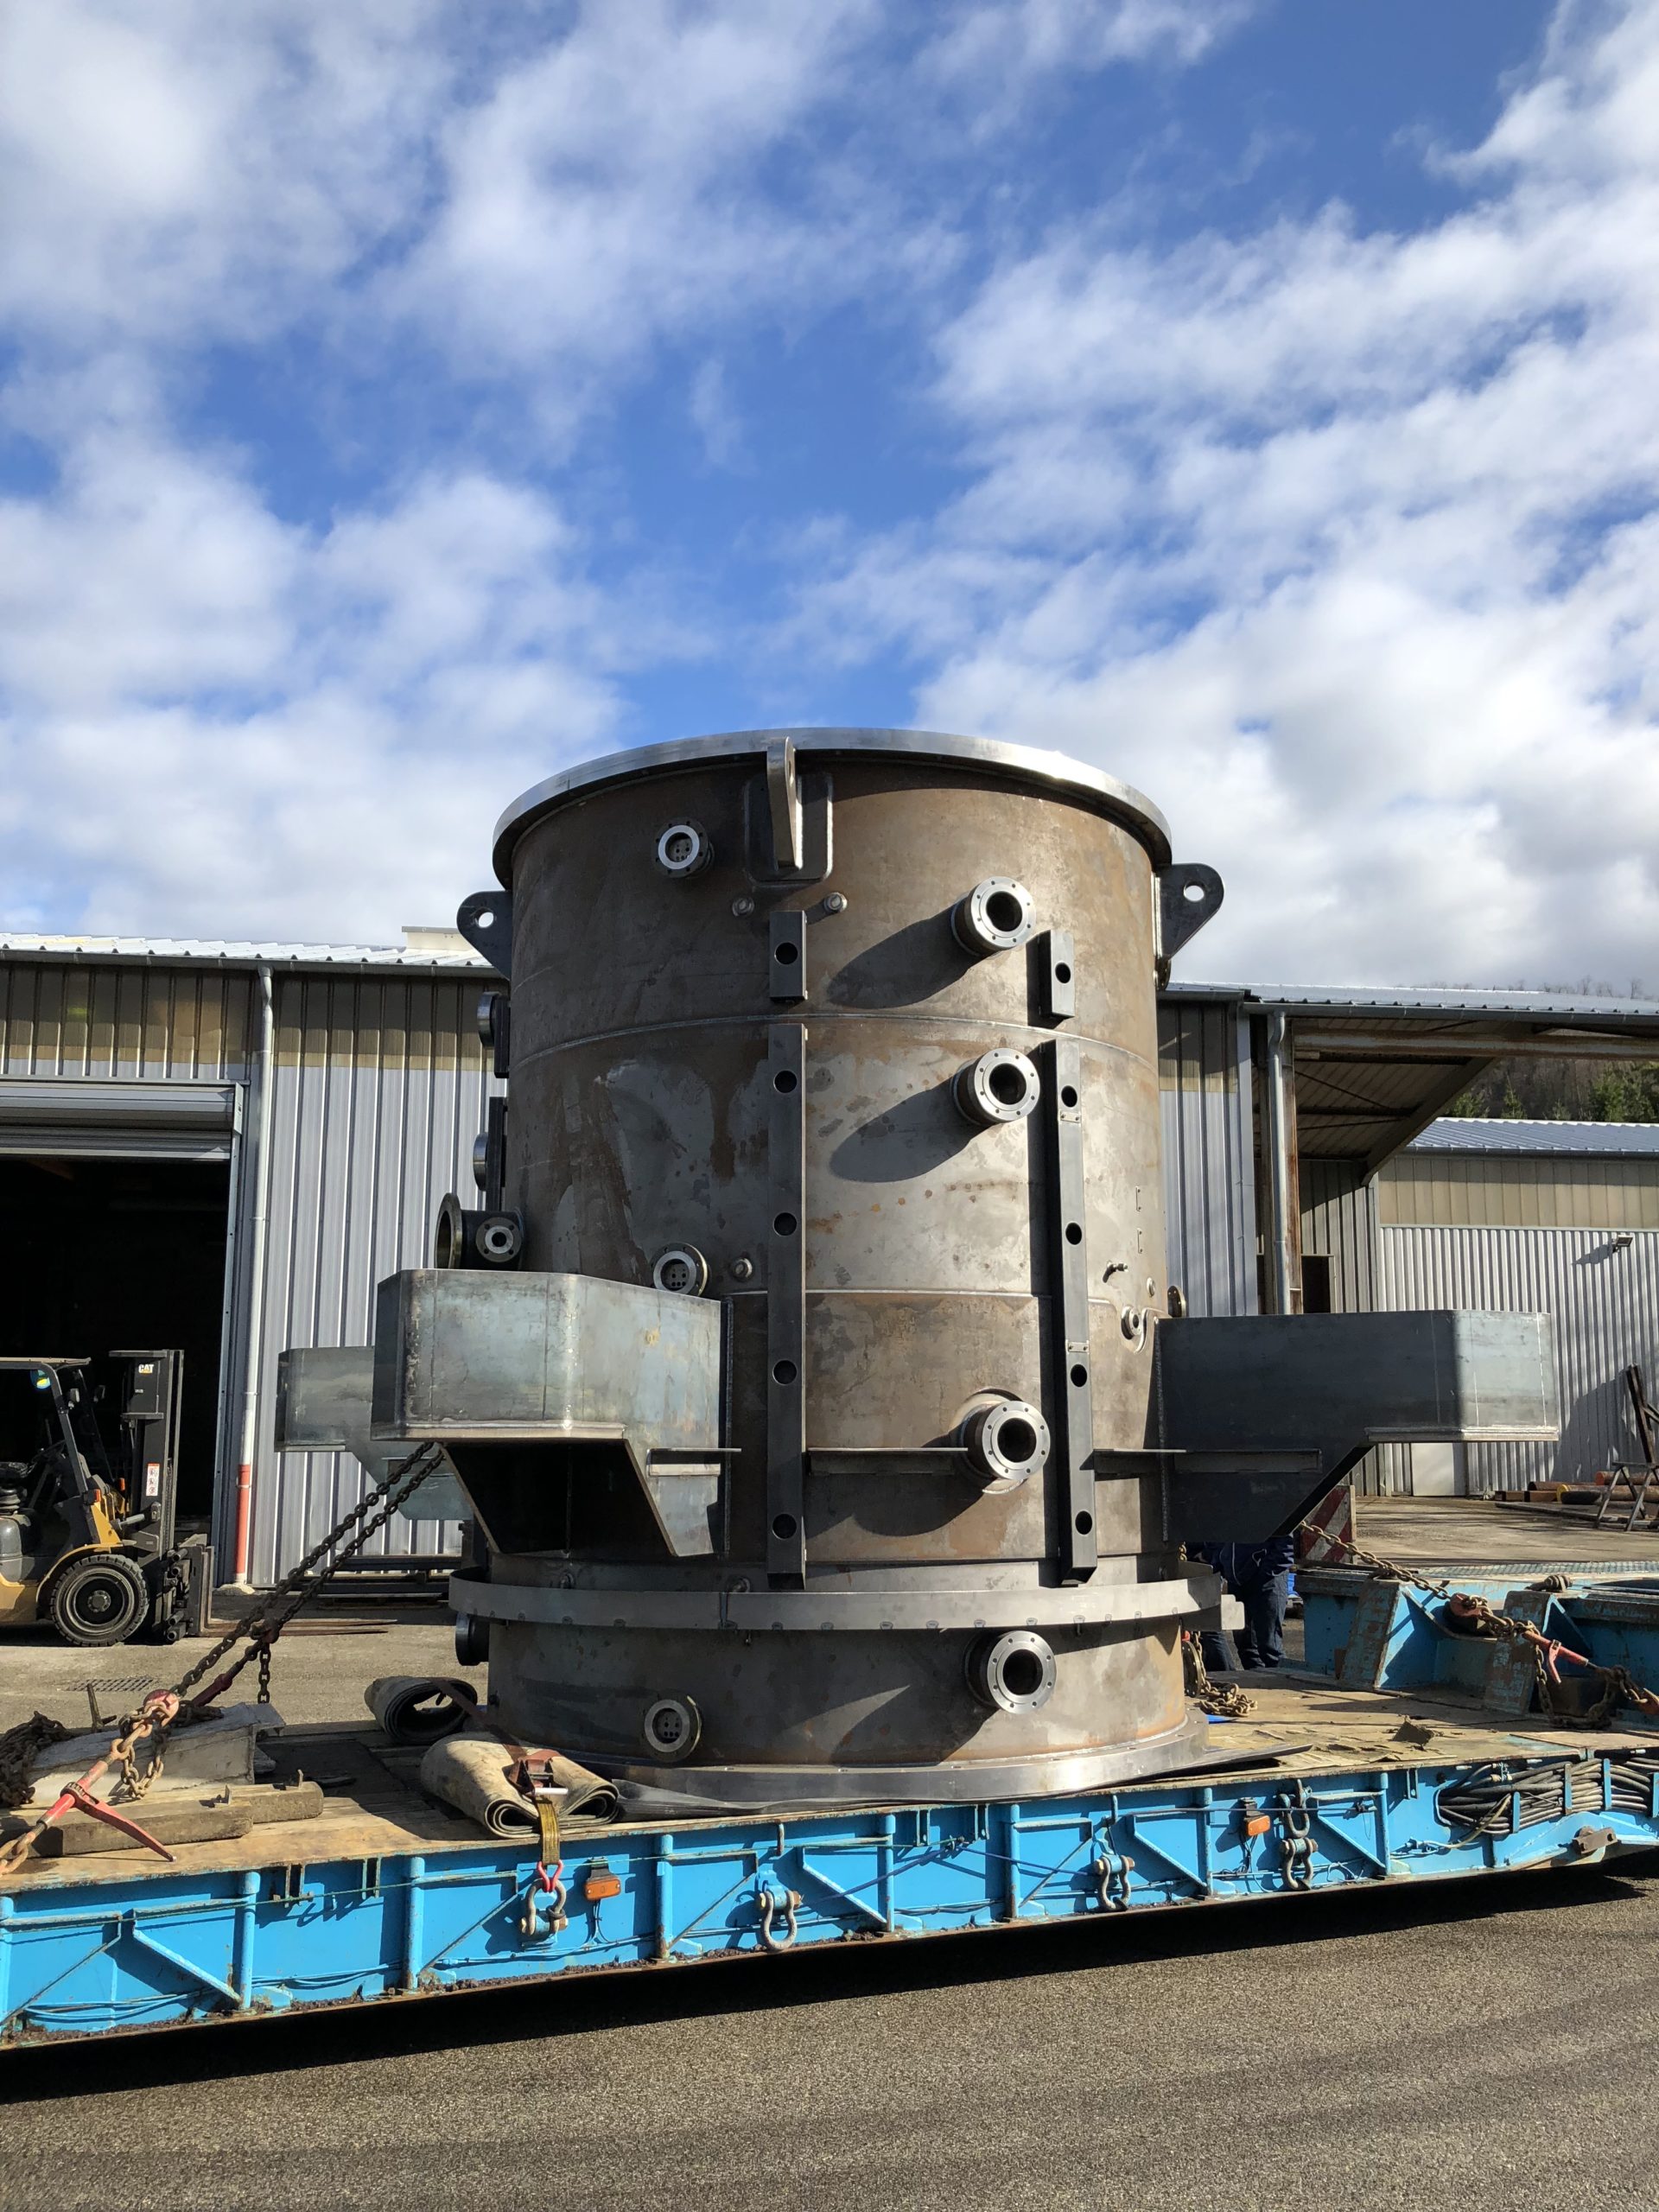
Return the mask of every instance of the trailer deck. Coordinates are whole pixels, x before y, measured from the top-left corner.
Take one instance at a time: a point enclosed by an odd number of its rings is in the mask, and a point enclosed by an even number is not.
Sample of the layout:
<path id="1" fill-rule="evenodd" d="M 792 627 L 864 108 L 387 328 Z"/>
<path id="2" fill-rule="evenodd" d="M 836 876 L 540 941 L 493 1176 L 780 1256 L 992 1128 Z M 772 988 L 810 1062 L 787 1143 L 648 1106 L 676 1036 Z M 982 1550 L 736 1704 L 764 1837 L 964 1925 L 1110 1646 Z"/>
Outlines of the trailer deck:
<path id="1" fill-rule="evenodd" d="M 1659 1846 L 1659 1733 L 1645 1729 L 1567 1730 L 1535 1716 L 1501 1719 L 1448 1694 L 1369 1692 L 1300 1675 L 1251 1688 L 1255 1714 L 1212 1725 L 1226 1762 L 1198 1773 L 1044 1800 L 569 1825 L 555 1889 L 546 1886 L 533 1844 L 494 1841 L 418 1790 L 412 1757 L 355 1725 L 287 1729 L 269 1742 L 281 1776 L 303 1775 L 325 1787 L 321 1815 L 218 1842 L 177 1845 L 173 1865 L 130 1853 L 34 1861 L 0 1893 L 0 2041 L 10 2046 L 756 1953 L 978 1929 L 1597 1860 Z"/>

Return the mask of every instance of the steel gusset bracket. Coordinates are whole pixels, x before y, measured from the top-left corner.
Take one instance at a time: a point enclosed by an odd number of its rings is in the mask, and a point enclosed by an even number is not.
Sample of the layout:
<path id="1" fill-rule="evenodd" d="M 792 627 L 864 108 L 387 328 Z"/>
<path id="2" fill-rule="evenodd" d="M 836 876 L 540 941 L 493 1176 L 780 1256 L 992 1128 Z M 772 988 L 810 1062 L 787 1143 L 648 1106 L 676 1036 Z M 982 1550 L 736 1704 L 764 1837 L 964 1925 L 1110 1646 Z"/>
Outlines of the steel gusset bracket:
<path id="1" fill-rule="evenodd" d="M 1216 868 L 1203 863 L 1173 863 L 1158 873 L 1158 957 L 1161 981 L 1166 981 L 1169 966 L 1174 957 L 1219 911 L 1224 894 L 1224 881 Z"/>
<path id="2" fill-rule="evenodd" d="M 512 930 L 512 893 L 504 889 L 474 892 L 461 901 L 456 915 L 456 929 L 503 978 L 510 978 Z"/>

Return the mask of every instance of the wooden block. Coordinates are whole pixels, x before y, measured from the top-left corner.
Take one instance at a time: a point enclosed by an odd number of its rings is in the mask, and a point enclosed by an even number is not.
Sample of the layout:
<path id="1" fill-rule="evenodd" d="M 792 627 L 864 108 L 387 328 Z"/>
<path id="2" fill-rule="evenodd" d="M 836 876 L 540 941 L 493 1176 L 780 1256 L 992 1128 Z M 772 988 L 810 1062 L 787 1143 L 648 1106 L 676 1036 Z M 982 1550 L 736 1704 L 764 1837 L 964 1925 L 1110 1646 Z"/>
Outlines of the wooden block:
<path id="1" fill-rule="evenodd" d="M 169 1846 L 234 1839 L 249 1834 L 254 1824 L 253 1811 L 248 1805 L 189 1800 L 152 1803 L 145 1799 L 118 1808 L 162 1844 Z M 88 1815 L 70 1814 L 46 1831 L 35 1846 L 35 1855 L 43 1858 L 70 1857 L 115 1852 L 144 1852 L 144 1847 L 137 1840 Z"/>
<path id="2" fill-rule="evenodd" d="M 302 1780 L 288 1784 L 258 1784 L 235 1791 L 235 1803 L 250 1807 L 253 1823 L 257 1826 L 306 1821 L 320 1817 L 324 1810 L 324 1795 L 319 1782 Z"/>

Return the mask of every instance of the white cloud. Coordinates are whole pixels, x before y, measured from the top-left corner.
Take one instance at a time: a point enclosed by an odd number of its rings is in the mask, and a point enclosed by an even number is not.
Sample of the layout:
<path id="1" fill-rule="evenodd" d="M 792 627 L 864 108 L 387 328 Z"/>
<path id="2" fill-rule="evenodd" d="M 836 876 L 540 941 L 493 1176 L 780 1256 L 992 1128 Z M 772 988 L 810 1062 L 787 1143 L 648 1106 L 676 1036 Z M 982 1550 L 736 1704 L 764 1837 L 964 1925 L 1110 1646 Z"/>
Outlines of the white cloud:
<path id="1" fill-rule="evenodd" d="M 1039 124 L 1041 85 L 1123 61 L 1183 67 L 1240 20 L 1247 0 L 959 0 L 912 20 L 886 0 L 586 0 L 527 9 L 431 0 L 16 0 L 0 22 L 0 311 L 13 350 L 0 429 L 19 440 L 29 488 L 0 499 L 0 850 L 12 924 L 375 935 L 420 907 L 440 912 L 481 865 L 490 818 L 518 785 L 626 731 L 628 676 L 709 651 L 709 639 L 665 607 L 645 554 L 620 582 L 594 581 L 631 541 L 625 471 L 613 519 L 548 488 L 577 438 L 671 346 L 690 421 L 715 467 L 742 461 L 742 430 L 721 365 L 761 319 L 791 340 L 836 305 L 925 318 L 957 270 L 988 134 Z M 263 457 L 192 425 L 206 393 L 219 423 L 236 421 L 238 380 L 281 421 Z M 408 410 L 407 454 L 388 475 L 383 386 Z M 1009 563 L 997 548 L 975 565 L 988 607 Z M 287 483 L 289 426 L 316 441 Z"/>
<path id="2" fill-rule="evenodd" d="M 353 512 L 319 532 L 277 523 L 226 456 L 213 462 L 131 421 L 90 431 L 51 497 L 0 505 L 0 655 L 10 673 L 10 709 L 0 726 L 0 866 L 9 925 L 35 927 L 48 916 L 92 928 L 383 938 L 397 919 L 446 915 L 486 865 L 490 823 L 512 791 L 606 741 L 620 719 L 616 677 L 630 658 L 681 648 L 647 605 L 628 609 L 597 594 L 583 576 L 584 545 L 550 500 L 478 474 L 426 474 L 378 511 Z"/>
<path id="3" fill-rule="evenodd" d="M 1124 246 L 1107 213 L 1002 265 L 940 336 L 938 399 L 974 471 L 970 487 L 931 521 L 862 548 L 808 589 L 792 637 L 842 655 L 897 643 L 923 665 L 918 719 L 1066 747 L 1139 782 L 1174 818 L 1182 850 L 1221 864 L 1232 889 L 1224 916 L 1186 956 L 1189 971 L 1297 979 L 1453 980 L 1583 972 L 1651 976 L 1659 908 L 1659 624 L 1653 612 L 1659 547 L 1659 10 L 1565 10 L 1536 79 L 1516 91 L 1485 145 L 1444 162 L 1470 189 L 1465 208 L 1414 235 L 1365 232 L 1339 207 L 1236 241 L 1205 237 L 1161 255 Z"/>
<path id="4" fill-rule="evenodd" d="M 569 33 L 504 73 L 480 100 L 455 108 L 438 136 L 442 200 L 427 232 L 380 289 L 388 309 L 424 328 L 465 373 L 514 377 L 544 369 L 534 401 L 545 422 L 564 428 L 653 343 L 857 289 L 874 261 L 892 259 L 894 240 L 872 220 L 880 177 L 848 194 L 804 137 L 811 120 L 847 90 L 846 66 L 879 21 L 874 0 L 829 0 L 805 10 L 786 0 L 731 0 L 715 8 L 683 0 L 635 0 L 635 5 L 582 9 Z"/>
<path id="5" fill-rule="evenodd" d="M 213 0 L 13 0 L 0 19 L 0 302 L 15 330 L 71 344 L 129 336 L 171 349 L 218 334 L 254 338 L 320 306 L 321 288 L 346 274 L 365 250 L 409 221 L 423 203 L 424 144 L 454 73 L 436 0 L 240 0 L 230 10 Z"/>
<path id="6" fill-rule="evenodd" d="M 739 465 L 745 456 L 742 426 L 729 390 L 723 363 L 713 358 L 700 364 L 692 380 L 687 407 L 693 426 L 700 437 L 709 467 L 726 469 Z"/>
<path id="7" fill-rule="evenodd" d="M 1025 78 L 1065 70 L 1096 70 L 1115 62 L 1165 61 L 1179 66 L 1197 62 L 1254 13 L 1253 0 L 984 0 L 961 9 L 928 43 L 923 55 L 925 70 L 944 80 L 968 85 L 981 97 Z"/>

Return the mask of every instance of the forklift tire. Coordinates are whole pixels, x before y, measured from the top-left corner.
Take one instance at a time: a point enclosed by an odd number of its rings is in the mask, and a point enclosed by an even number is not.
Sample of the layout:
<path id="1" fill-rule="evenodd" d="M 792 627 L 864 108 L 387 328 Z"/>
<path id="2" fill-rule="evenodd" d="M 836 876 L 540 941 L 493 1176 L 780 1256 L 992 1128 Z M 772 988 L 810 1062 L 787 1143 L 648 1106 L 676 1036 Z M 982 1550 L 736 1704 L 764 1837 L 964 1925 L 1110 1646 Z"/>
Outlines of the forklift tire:
<path id="1" fill-rule="evenodd" d="M 92 1553 L 68 1566 L 52 1585 L 48 1608 L 54 1626 L 67 1642 L 81 1646 L 107 1646 L 123 1642 L 143 1625 L 150 1608 L 150 1593 L 143 1572 L 132 1560 L 116 1551 Z"/>

